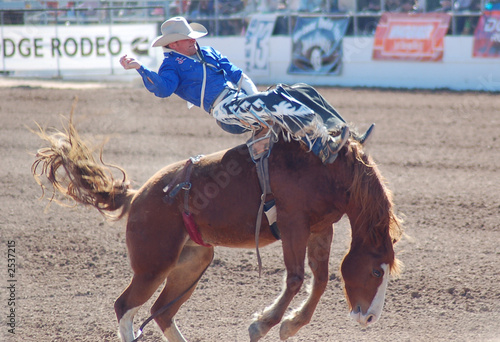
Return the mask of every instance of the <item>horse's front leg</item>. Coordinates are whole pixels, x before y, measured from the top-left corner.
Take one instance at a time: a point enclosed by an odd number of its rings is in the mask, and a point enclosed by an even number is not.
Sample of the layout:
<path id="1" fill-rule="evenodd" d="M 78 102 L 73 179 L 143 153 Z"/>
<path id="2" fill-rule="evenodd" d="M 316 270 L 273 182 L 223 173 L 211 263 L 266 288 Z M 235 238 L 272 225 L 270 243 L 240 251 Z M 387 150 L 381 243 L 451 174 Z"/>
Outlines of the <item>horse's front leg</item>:
<path id="1" fill-rule="evenodd" d="M 283 321 L 280 328 L 280 336 L 281 340 L 285 340 L 292 336 L 294 336 L 301 327 L 309 323 L 320 299 L 326 288 L 328 280 L 328 268 L 331 244 L 333 237 L 333 226 L 330 225 L 318 233 L 313 233 L 309 238 L 307 250 L 308 254 L 308 264 L 313 274 L 312 287 L 309 296 L 299 309 L 295 310 L 287 317 Z"/>
<path id="2" fill-rule="evenodd" d="M 293 298 L 299 291 L 303 283 L 304 277 L 304 262 L 306 250 L 306 245 L 309 235 L 309 230 L 306 224 L 298 225 L 298 219 L 294 225 L 289 224 L 285 225 L 280 221 L 279 226 L 293 227 L 293 229 L 286 230 L 282 230 L 282 244 L 284 260 L 286 268 L 286 276 L 285 287 L 281 293 L 271 306 L 267 307 L 262 313 L 256 316 L 254 321 L 249 328 L 250 341 L 255 342 L 267 334 L 269 330 L 280 322 L 285 312 Z"/>

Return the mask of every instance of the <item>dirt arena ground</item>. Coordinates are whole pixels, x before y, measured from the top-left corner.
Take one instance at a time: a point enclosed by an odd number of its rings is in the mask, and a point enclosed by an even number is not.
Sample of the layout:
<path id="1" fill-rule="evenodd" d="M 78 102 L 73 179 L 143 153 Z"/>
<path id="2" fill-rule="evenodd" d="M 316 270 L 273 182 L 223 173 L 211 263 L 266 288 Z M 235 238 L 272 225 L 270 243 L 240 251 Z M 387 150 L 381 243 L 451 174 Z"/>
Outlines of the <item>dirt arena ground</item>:
<path id="1" fill-rule="evenodd" d="M 394 193 L 397 212 L 404 217 L 407 237 L 397 245 L 397 253 L 406 266 L 401 277 L 390 281 L 383 316 L 377 324 L 365 329 L 349 320 L 338 266 L 348 247 L 350 228 L 345 217 L 337 225 L 330 270 L 331 280 L 311 323 L 288 341 L 458 341 L 491 342 L 500 340 L 500 94 L 319 88 L 320 92 L 351 122 L 364 130 L 374 121 L 377 125 L 375 135 L 367 149 L 375 159 Z M 75 95 L 79 98 L 75 114 L 76 125 L 82 135 L 97 144 L 110 137 L 103 154 L 106 161 L 124 167 L 137 188 L 164 165 L 197 154 L 206 154 L 244 142 L 247 136 L 232 136 L 219 129 L 211 118 L 198 109 L 189 110 L 179 98 L 159 99 L 146 92 L 139 83 L 102 85 L 2 80 L 0 90 L 0 225 L 1 229 L 0 266 L 0 341 L 118 341 L 113 302 L 127 285 L 131 275 L 124 239 L 124 222 L 109 223 L 95 210 L 83 207 L 65 208 L 39 200 L 41 191 L 30 174 L 33 155 L 43 144 L 31 131 L 37 122 L 44 127 L 62 127 L 60 115 L 68 115 Z M 253 250 L 217 249 L 215 259 L 194 294 L 177 315 L 177 322 L 188 341 L 248 341 L 247 329 L 253 314 L 271 303 L 280 291 L 283 275 L 280 242 L 261 250 L 264 268 L 262 278 L 258 278 L 256 257 Z M 161 341 L 159 330 L 152 322 L 145 330 L 145 341 Z M 15 274 L 8 267 L 8 243 L 15 244 Z M 150 301 L 139 312 L 135 322 L 137 328 L 149 314 Z M 262 341 L 279 341 L 279 328 L 275 326 Z M 293 303 L 296 307 L 305 297 L 305 291 Z"/>

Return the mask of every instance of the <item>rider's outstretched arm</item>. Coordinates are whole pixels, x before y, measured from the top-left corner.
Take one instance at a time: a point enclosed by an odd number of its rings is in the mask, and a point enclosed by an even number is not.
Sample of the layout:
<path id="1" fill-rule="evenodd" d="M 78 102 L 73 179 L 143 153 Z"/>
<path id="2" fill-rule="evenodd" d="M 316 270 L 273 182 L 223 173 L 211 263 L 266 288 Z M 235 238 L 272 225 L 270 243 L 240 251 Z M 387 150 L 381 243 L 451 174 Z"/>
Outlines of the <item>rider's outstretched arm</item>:
<path id="1" fill-rule="evenodd" d="M 244 90 L 247 95 L 251 95 L 255 94 L 259 92 L 257 88 L 253 82 L 247 75 L 243 73 L 240 79 L 241 89 Z"/>

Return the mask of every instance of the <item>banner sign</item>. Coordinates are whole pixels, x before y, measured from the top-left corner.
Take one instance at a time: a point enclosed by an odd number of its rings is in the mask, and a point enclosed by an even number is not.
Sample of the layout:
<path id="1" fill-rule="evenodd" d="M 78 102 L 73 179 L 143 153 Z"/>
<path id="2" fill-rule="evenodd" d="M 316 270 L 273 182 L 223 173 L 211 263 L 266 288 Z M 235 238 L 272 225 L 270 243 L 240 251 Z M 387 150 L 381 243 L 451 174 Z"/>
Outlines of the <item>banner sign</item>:
<path id="1" fill-rule="evenodd" d="M 151 42 L 157 36 L 157 28 L 155 24 L 147 25 L 86 25 L 64 26 L 4 26 L 0 33 L 0 70 L 11 72 L 20 71 L 82 70 L 91 70 L 117 67 L 121 68 L 118 61 L 119 56 L 126 54 L 135 57 L 147 66 L 157 67 L 156 56 L 150 49 Z"/>
<path id="2" fill-rule="evenodd" d="M 449 28 L 451 16 L 445 13 L 426 13 L 418 14 L 396 13 L 384 13 L 381 18 L 377 26 L 374 40 L 373 55 L 373 60 L 396 60 L 419 61 L 441 61 L 443 57 L 444 45 L 444 38 Z"/>
<path id="3" fill-rule="evenodd" d="M 257 16 L 253 16 L 249 24 L 245 37 L 245 72 L 246 72 L 253 76 L 264 76 L 269 75 L 270 47 L 270 38 L 273 32 L 276 20 L 276 15 L 264 15 L 260 14 Z"/>
<path id="4" fill-rule="evenodd" d="M 486 10 L 480 18 L 476 27 L 474 40 L 473 53 L 473 57 L 494 58 L 500 58 L 500 11 L 496 11 L 486 12 Z"/>
<path id="5" fill-rule="evenodd" d="M 298 17 L 292 36 L 292 58 L 288 73 L 295 74 L 326 75 L 340 75 L 342 56 L 342 41 L 348 26 L 349 18 L 303 17 Z"/>

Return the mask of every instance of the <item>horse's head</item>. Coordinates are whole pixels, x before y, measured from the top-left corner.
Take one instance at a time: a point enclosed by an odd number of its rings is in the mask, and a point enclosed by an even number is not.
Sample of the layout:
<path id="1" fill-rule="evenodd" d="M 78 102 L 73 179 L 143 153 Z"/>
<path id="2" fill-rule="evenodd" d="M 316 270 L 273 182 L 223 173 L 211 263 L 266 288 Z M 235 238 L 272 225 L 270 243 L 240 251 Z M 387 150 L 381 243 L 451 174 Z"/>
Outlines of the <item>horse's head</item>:
<path id="1" fill-rule="evenodd" d="M 385 298 L 385 294 L 389 279 L 389 275 L 394 268 L 396 261 L 392 249 L 382 251 L 362 245 L 351 245 L 351 249 L 342 262 L 341 270 L 344 281 L 345 293 L 348 300 L 350 311 L 350 316 L 356 321 L 364 326 L 375 323 L 381 316 Z"/>
<path id="2" fill-rule="evenodd" d="M 401 222 L 394 213 L 391 193 L 386 187 L 383 179 L 373 161 L 363 153 L 359 145 L 352 143 L 348 146 L 348 158 L 352 161 L 353 181 L 349 191 L 349 201 L 346 212 L 350 220 L 352 231 L 352 240 L 350 250 L 342 262 L 341 270 L 345 286 L 345 292 L 351 312 L 350 316 L 363 326 L 375 323 L 380 317 L 385 299 L 385 295 L 390 273 L 397 273 L 399 263 L 395 256 L 393 245 L 402 236 Z"/>

